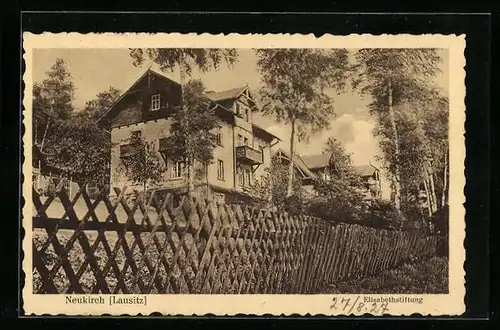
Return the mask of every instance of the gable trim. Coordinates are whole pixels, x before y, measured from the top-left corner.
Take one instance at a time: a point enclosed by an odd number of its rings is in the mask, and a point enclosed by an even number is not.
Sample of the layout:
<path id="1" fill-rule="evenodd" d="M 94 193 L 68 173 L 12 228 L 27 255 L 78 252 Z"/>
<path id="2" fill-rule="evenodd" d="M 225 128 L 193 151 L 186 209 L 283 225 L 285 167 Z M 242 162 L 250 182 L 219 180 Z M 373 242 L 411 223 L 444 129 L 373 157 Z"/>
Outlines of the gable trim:
<path id="1" fill-rule="evenodd" d="M 166 79 L 173 83 L 177 85 L 181 85 L 179 83 L 169 78 L 154 71 L 149 67 L 125 92 L 124 92 L 112 106 L 110 106 L 98 120 L 97 122 L 99 126 L 102 126 L 103 121 L 115 107 L 118 104 L 131 92 L 132 89 L 136 87 L 139 82 L 149 74 L 153 74 L 163 79 Z"/>

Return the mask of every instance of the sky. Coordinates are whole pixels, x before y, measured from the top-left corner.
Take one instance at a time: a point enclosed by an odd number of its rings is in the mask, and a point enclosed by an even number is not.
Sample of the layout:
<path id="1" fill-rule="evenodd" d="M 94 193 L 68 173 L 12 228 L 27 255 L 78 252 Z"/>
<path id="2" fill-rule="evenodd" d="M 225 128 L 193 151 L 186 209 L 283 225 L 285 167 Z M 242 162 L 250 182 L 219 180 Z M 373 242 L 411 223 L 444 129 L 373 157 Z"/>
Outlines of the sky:
<path id="1" fill-rule="evenodd" d="M 96 94 L 106 90 L 112 86 L 124 92 L 150 67 L 160 73 L 158 66 L 148 60 L 140 67 L 134 67 L 128 49 L 60 49 L 35 49 L 34 56 L 33 77 L 35 82 L 40 82 L 46 77 L 46 73 L 59 57 L 66 61 L 75 86 L 75 98 L 73 104 L 78 109 L 83 108 L 86 102 L 95 98 Z M 375 159 L 380 153 L 377 140 L 372 133 L 375 126 L 374 120 L 369 113 L 367 105 L 371 101 L 348 88 L 342 94 L 334 95 L 334 105 L 337 116 L 331 120 L 330 129 L 310 137 L 308 141 L 296 143 L 296 152 L 300 155 L 307 155 L 321 153 L 329 137 L 334 137 L 343 143 L 346 149 L 350 153 L 354 165 L 363 165 L 372 164 L 380 168 L 383 166 Z M 251 49 L 239 49 L 239 61 L 231 68 L 222 65 L 218 70 L 205 73 L 201 73 L 195 70 L 192 74 L 192 78 L 201 79 L 208 90 L 219 91 L 248 85 L 254 93 L 261 87 L 260 74 L 257 69 L 256 59 Z M 290 128 L 282 123 L 277 123 L 271 118 L 259 117 L 254 119 L 256 123 L 272 132 L 282 140 L 276 147 L 289 149 Z M 448 53 L 443 51 L 441 55 L 443 59 L 440 72 L 436 78 L 435 84 L 448 92 Z M 389 198 L 390 190 L 386 177 L 382 172 L 382 181 L 383 197 Z M 166 76 L 176 81 L 180 80 L 178 70 L 171 72 L 161 72 Z"/>

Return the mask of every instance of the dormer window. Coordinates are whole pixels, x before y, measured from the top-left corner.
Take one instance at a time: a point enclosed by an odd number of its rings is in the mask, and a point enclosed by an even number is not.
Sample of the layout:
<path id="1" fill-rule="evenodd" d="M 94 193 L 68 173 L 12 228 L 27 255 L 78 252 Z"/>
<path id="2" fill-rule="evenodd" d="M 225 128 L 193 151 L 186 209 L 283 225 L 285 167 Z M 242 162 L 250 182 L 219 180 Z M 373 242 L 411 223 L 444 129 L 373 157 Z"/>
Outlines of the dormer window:
<path id="1" fill-rule="evenodd" d="M 153 94 L 151 98 L 151 111 L 155 111 L 160 109 L 160 94 Z"/>

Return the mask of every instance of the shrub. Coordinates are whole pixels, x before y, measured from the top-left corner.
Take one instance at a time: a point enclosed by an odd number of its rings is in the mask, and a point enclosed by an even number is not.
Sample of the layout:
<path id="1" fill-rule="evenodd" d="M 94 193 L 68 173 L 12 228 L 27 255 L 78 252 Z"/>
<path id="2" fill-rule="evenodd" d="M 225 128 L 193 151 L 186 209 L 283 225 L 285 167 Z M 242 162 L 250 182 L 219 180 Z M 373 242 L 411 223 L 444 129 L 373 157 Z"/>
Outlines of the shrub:
<path id="1" fill-rule="evenodd" d="M 399 213 L 391 202 L 383 200 L 375 200 L 371 202 L 362 216 L 362 224 L 378 228 L 393 229 L 399 229 L 405 221 L 404 217 Z"/>

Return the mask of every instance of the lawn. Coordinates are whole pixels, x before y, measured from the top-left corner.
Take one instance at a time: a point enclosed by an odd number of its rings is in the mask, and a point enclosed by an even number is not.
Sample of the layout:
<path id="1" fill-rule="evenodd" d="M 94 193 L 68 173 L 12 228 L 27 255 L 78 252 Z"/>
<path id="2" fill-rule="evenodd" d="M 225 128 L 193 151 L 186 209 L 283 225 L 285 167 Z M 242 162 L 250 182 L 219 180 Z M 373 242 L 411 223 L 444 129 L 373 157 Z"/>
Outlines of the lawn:
<path id="1" fill-rule="evenodd" d="M 448 293 L 448 259 L 443 257 L 432 257 L 432 258 L 412 263 L 406 263 L 395 269 L 384 271 L 379 275 L 359 280 L 348 281 L 329 286 L 321 293 L 363 294 L 398 294 L 402 293 L 413 294 L 443 294 Z"/>

